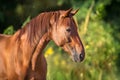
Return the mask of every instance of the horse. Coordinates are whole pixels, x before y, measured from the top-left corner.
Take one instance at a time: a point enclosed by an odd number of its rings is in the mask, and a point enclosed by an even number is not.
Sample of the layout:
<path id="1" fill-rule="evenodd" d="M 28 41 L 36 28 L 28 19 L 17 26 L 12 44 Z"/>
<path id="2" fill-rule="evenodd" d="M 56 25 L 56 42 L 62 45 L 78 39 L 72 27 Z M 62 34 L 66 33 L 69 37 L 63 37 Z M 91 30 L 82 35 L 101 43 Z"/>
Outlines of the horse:
<path id="1" fill-rule="evenodd" d="M 73 17 L 78 11 L 78 8 L 77 10 L 73 10 L 71 7 L 71 9 L 65 10 L 61 10 L 48 12 L 44 12 L 40 14 L 29 22 L 22 28 L 15 32 L 16 33 L 12 35 L 8 35 L 0 34 L 0 80 L 46 80 L 47 68 L 47 63 L 43 53 L 42 52 L 43 50 L 50 41 L 53 40 L 57 46 L 61 47 L 64 50 L 72 57 L 73 61 L 77 62 L 81 62 L 84 60 L 85 56 L 85 52 L 84 47 L 80 38 L 77 30 L 77 26 L 75 21 Z"/>

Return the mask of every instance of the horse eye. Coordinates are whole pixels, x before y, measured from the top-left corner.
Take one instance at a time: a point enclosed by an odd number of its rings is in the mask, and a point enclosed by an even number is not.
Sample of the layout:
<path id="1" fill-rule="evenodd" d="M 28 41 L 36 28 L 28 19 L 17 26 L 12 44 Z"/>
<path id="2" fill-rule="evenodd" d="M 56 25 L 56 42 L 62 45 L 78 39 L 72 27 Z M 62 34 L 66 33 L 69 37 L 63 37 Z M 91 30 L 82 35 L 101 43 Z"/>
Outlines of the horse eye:
<path id="1" fill-rule="evenodd" d="M 66 30 L 67 32 L 71 32 L 71 28 L 67 28 Z"/>

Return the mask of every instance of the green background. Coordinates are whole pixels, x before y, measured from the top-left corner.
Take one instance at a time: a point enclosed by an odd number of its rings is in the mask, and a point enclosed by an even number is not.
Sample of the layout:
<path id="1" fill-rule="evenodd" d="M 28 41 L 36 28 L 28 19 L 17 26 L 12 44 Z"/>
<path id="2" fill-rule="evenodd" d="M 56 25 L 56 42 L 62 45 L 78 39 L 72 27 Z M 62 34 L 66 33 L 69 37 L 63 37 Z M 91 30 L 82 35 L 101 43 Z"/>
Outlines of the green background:
<path id="1" fill-rule="evenodd" d="M 85 60 L 81 63 L 77 63 L 73 62 L 67 53 L 65 52 L 60 48 L 59 48 L 51 41 L 48 45 L 44 51 L 47 61 L 48 65 L 48 69 L 47 80 L 120 80 L 120 0 L 0 0 L 0 33 L 8 34 L 12 34 L 28 22 L 34 17 L 38 15 L 40 13 L 46 11 L 52 11 L 62 9 L 67 9 L 71 8 L 76 9 L 80 9 L 79 11 L 74 17 L 77 22 L 78 26 L 78 31 L 85 48 L 86 55 Z"/>

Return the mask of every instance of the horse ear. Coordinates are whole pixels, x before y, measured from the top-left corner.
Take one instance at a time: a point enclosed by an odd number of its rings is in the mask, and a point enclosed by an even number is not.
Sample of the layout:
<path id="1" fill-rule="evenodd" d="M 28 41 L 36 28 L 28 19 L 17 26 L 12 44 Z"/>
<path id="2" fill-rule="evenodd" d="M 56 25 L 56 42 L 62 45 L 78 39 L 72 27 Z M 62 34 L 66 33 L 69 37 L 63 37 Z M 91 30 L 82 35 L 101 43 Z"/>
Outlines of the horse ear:
<path id="1" fill-rule="evenodd" d="M 77 10 L 73 10 L 70 12 L 72 15 L 73 17 L 79 10 L 78 8 Z"/>
<path id="2" fill-rule="evenodd" d="M 62 17 L 65 17 L 69 16 L 70 12 L 71 14 L 72 8 L 71 8 L 67 10 L 63 13 Z"/>
<path id="3" fill-rule="evenodd" d="M 66 17 L 72 15 L 70 16 L 74 16 L 79 10 L 80 9 L 74 10 L 71 8 L 67 10 L 63 13 L 62 17 Z"/>

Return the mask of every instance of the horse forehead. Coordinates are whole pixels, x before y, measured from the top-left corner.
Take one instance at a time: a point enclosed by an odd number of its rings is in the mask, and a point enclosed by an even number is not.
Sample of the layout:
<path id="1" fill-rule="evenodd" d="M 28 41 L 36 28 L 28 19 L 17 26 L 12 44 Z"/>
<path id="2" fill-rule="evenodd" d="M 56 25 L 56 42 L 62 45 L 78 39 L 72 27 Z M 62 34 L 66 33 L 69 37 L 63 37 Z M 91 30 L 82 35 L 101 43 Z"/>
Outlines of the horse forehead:
<path id="1" fill-rule="evenodd" d="M 64 18 L 61 23 L 62 25 L 69 26 L 74 25 L 73 22 L 73 20 L 72 19 L 68 17 L 69 18 Z"/>

